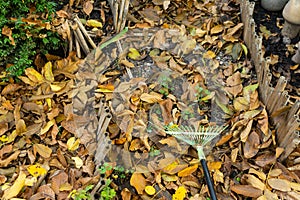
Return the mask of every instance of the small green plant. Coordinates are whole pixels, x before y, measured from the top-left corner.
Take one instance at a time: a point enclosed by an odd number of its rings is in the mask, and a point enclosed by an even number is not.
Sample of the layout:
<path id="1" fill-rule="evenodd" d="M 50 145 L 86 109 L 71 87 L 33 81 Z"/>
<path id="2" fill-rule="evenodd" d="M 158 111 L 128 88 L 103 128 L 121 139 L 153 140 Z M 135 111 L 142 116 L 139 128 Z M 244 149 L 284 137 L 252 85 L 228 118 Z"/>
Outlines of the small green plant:
<path id="1" fill-rule="evenodd" d="M 25 69 L 33 66 L 33 59 L 37 52 L 46 53 L 50 50 L 55 50 L 59 48 L 62 42 L 57 33 L 51 30 L 51 18 L 55 13 L 55 8 L 56 4 L 54 2 L 46 0 L 13 0 L 11 1 L 0 1 L 0 50 L 0 66 L 5 67 L 9 77 L 16 77 L 23 74 Z"/>
<path id="2" fill-rule="evenodd" d="M 102 166 L 100 166 L 99 170 L 100 174 L 105 174 L 107 170 L 108 171 L 111 170 L 113 168 L 110 164 L 105 162 Z"/>
<path id="3" fill-rule="evenodd" d="M 158 156 L 160 154 L 160 150 L 155 148 L 155 147 L 152 146 L 150 149 L 149 156 L 150 154 L 150 157 Z"/>
<path id="4" fill-rule="evenodd" d="M 100 200 L 109 200 L 113 199 L 116 195 L 116 191 L 112 188 L 110 186 L 111 180 L 109 179 L 107 179 L 103 188 L 100 193 Z"/>
<path id="5" fill-rule="evenodd" d="M 88 185 L 87 187 L 81 190 L 77 191 L 78 190 L 74 190 L 69 194 L 68 198 L 71 198 L 75 200 L 91 200 L 92 198 L 90 194 L 88 193 L 90 189 L 91 190 L 93 187 L 93 185 Z"/>
<path id="6" fill-rule="evenodd" d="M 196 88 L 197 91 L 196 96 L 199 102 L 208 102 L 208 100 L 204 97 L 206 97 L 212 93 L 208 90 L 202 87 L 197 85 Z"/>

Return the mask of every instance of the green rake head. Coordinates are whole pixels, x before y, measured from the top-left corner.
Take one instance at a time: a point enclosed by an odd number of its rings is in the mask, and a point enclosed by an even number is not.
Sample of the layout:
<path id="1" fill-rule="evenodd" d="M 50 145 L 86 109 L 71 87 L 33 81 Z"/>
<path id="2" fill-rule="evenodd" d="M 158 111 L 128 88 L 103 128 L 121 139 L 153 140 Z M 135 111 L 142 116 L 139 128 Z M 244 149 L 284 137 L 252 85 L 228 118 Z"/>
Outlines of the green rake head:
<path id="1" fill-rule="evenodd" d="M 205 159 L 205 156 L 203 151 L 203 147 L 206 145 L 228 127 L 226 126 L 209 126 L 207 127 L 201 126 L 197 129 L 194 128 L 189 126 L 179 126 L 175 124 L 171 124 L 171 125 L 166 126 L 166 133 L 175 137 L 178 139 L 183 141 L 192 146 L 196 148 L 198 152 L 199 159 Z"/>

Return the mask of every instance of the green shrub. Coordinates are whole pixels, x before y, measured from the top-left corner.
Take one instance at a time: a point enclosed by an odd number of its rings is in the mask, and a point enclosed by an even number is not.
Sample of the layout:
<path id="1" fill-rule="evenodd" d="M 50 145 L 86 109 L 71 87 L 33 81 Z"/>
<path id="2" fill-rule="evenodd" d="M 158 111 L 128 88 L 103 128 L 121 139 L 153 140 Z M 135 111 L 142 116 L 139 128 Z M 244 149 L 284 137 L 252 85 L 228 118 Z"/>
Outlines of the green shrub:
<path id="1" fill-rule="evenodd" d="M 45 0 L 11 0 L 7 1 L 0 1 L 0 50 L 0 66 L 7 67 L 8 76 L 16 77 L 22 74 L 27 67 L 32 67 L 33 59 L 37 52 L 46 53 L 50 50 L 55 50 L 60 47 L 61 41 L 57 33 L 53 32 L 50 24 L 51 18 L 55 13 L 55 8 L 56 4 L 53 2 Z"/>

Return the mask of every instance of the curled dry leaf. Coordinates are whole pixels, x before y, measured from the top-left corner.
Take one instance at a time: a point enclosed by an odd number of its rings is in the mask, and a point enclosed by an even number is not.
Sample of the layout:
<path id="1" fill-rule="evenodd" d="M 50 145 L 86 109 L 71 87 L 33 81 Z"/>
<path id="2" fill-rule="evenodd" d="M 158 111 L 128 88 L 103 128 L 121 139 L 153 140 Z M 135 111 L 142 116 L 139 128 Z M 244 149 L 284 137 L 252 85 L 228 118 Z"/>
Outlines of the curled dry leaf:
<path id="1" fill-rule="evenodd" d="M 198 169 L 198 164 L 196 164 L 191 166 L 190 166 L 178 172 L 178 176 L 181 177 L 189 176 L 190 175 Z"/>

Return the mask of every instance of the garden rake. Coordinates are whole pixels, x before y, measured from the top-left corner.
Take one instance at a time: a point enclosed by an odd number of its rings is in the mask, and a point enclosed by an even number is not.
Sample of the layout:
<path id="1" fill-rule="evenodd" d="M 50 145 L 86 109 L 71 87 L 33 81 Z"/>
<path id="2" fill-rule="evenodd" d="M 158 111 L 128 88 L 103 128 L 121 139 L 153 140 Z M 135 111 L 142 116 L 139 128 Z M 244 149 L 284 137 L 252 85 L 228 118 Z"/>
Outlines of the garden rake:
<path id="1" fill-rule="evenodd" d="M 203 169 L 205 178 L 209 191 L 212 200 L 217 200 L 213 182 L 212 182 L 209 171 L 207 166 L 206 159 L 203 148 L 206 145 L 210 142 L 223 131 L 228 127 L 226 126 L 211 126 L 207 127 L 201 126 L 197 130 L 194 128 L 187 126 L 180 126 L 173 124 L 172 125 L 168 125 L 166 128 L 166 133 L 175 137 L 180 140 L 181 140 L 194 147 L 197 149 L 199 159 Z"/>

